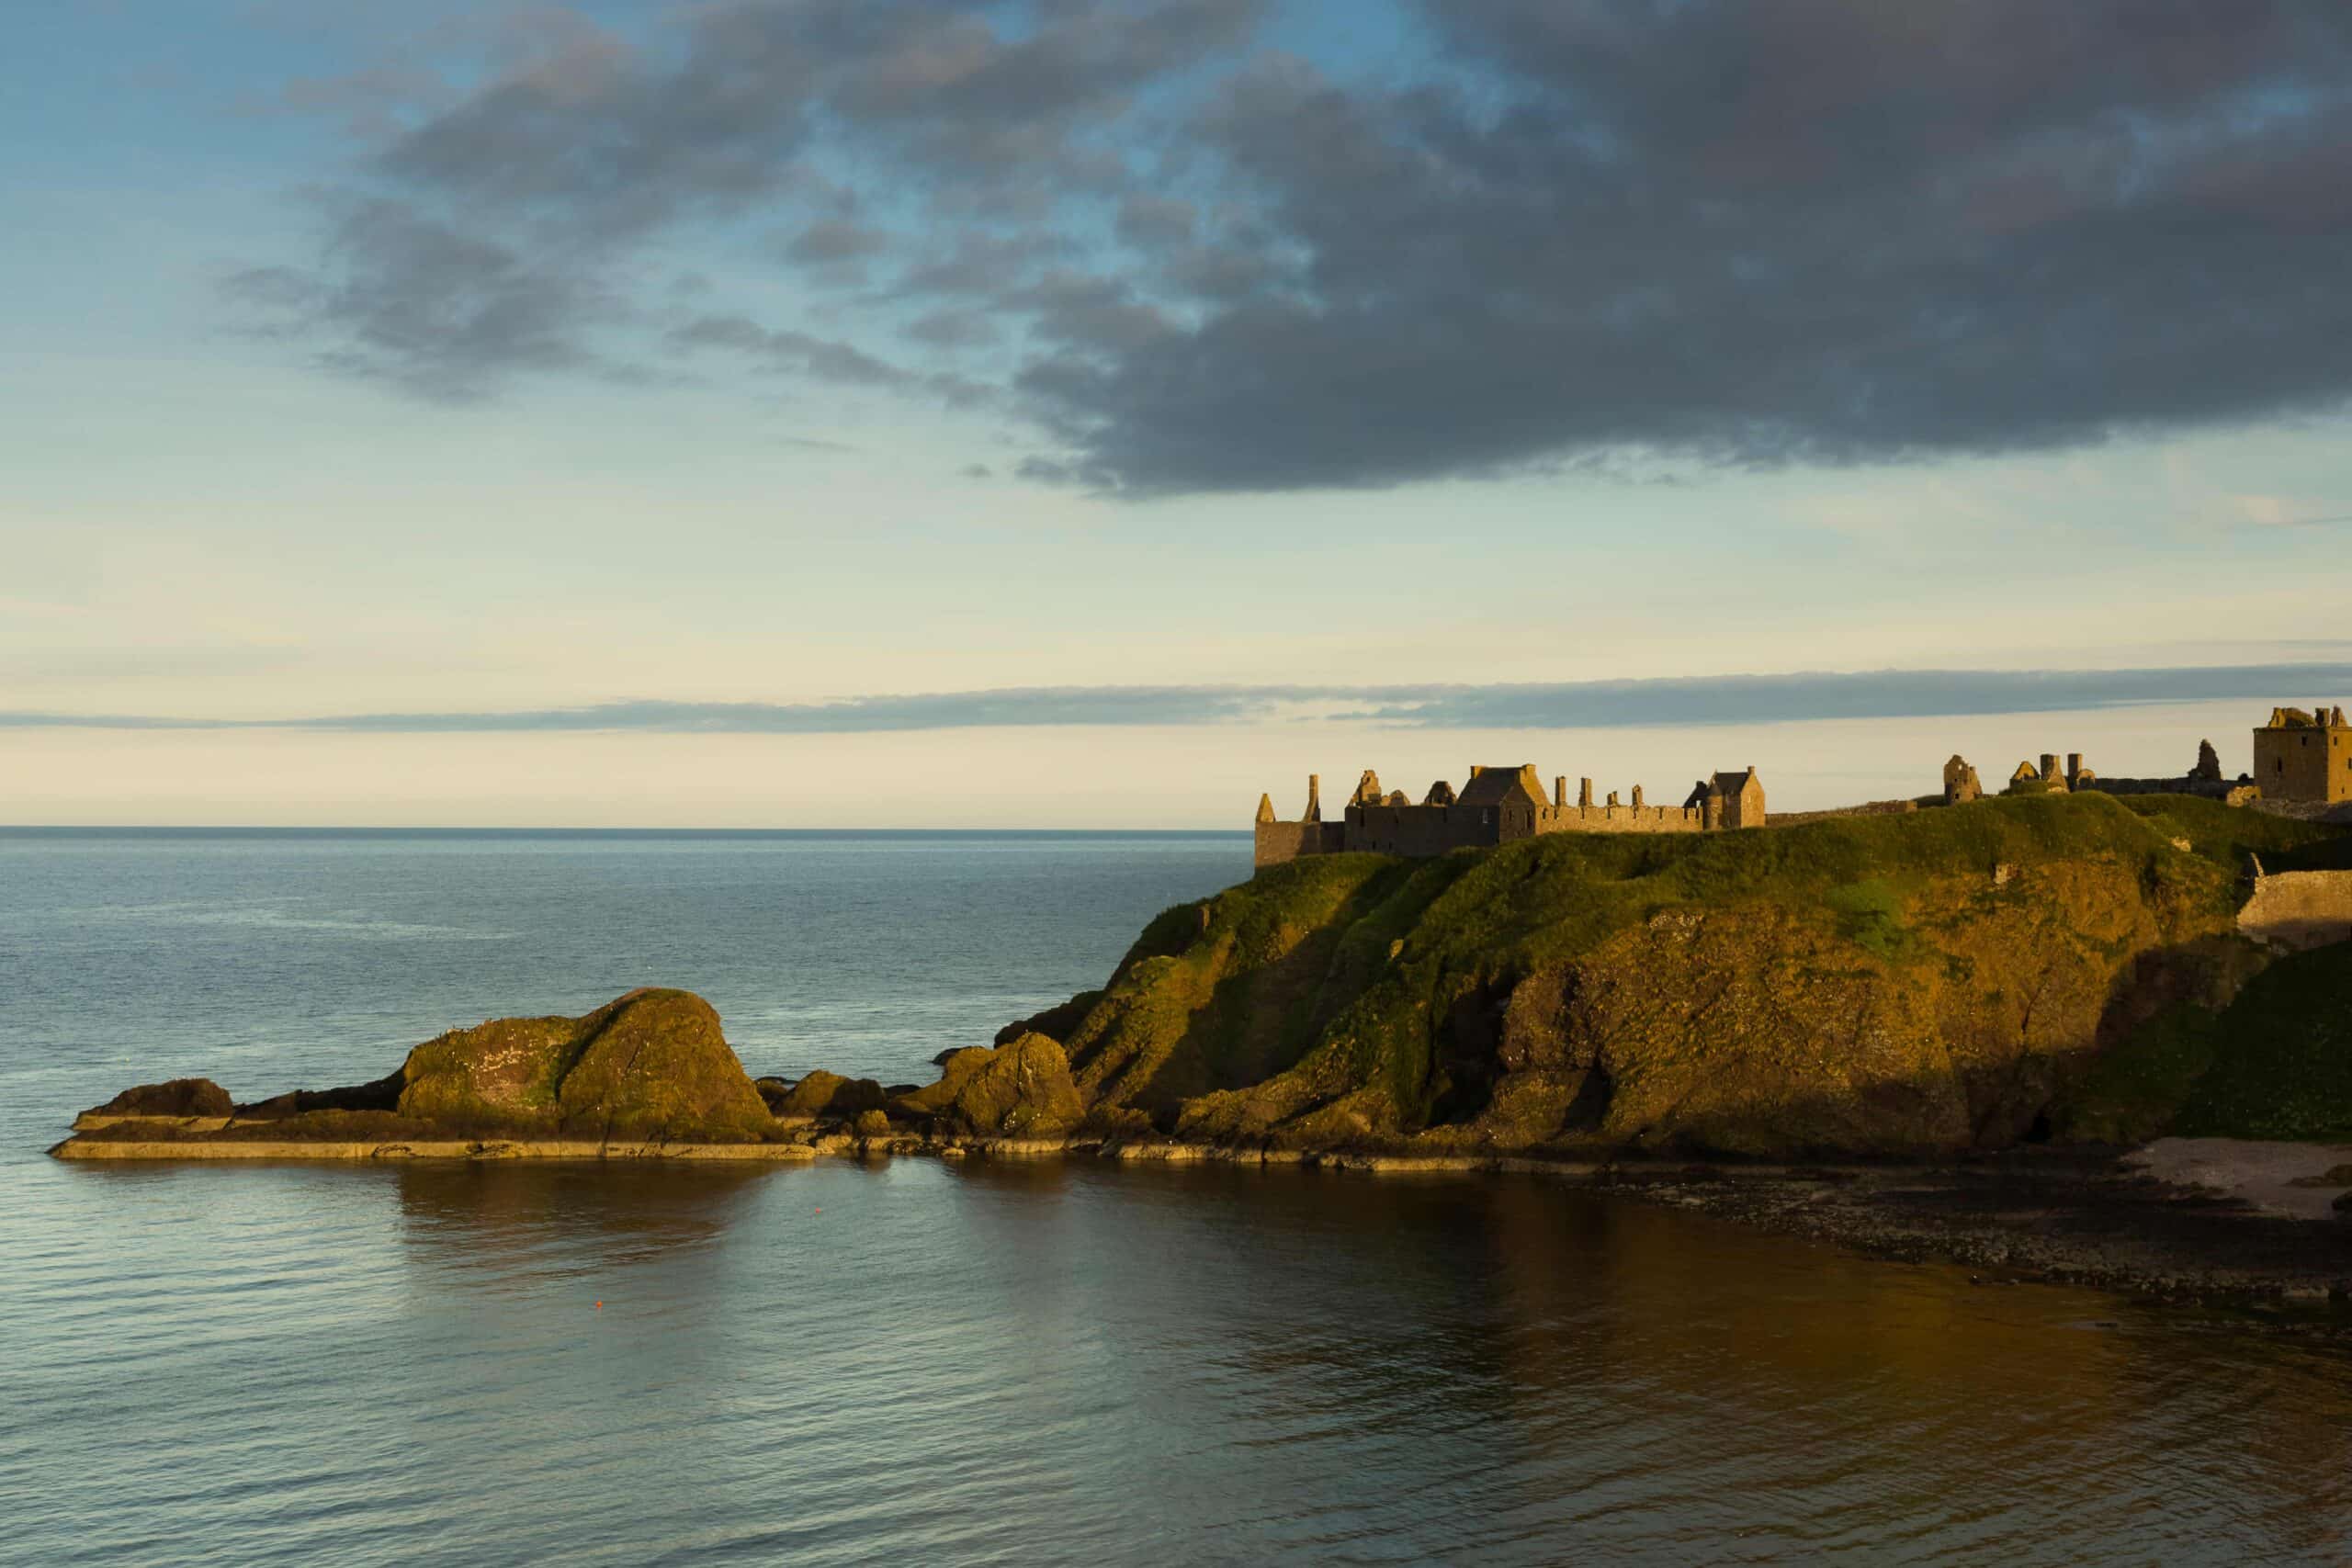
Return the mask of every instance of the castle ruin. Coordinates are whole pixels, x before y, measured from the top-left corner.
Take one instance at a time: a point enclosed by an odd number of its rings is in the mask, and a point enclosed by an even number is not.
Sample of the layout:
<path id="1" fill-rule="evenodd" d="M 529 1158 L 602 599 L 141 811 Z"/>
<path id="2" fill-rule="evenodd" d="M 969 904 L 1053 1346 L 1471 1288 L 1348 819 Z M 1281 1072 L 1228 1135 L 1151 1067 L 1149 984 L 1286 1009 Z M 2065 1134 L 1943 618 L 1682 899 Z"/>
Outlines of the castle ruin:
<path id="1" fill-rule="evenodd" d="M 2179 794 L 2196 795 L 2238 805 L 2264 797 L 2255 779 L 2244 774 L 2233 781 L 2225 777 L 2216 750 L 2208 740 L 2199 742 L 2197 760 L 2185 775 L 2159 778 L 2103 778 L 2086 764 L 2082 753 L 2048 754 L 2020 761 L 2002 793 L 2009 795 L 2075 793 L 2088 790 L 2118 795 Z M 1962 804 L 1983 795 L 1973 769 L 1956 754 L 1945 763 L 1942 801 L 1946 805 Z M 2275 790 L 2270 797 L 2282 798 Z M 2352 727 L 2344 732 L 2352 738 Z"/>
<path id="2" fill-rule="evenodd" d="M 2255 782 L 2269 799 L 2332 804 L 2352 800 L 2352 730 L 2340 705 L 2315 705 L 2312 710 L 2276 706 L 2267 723 L 2253 731 Z"/>
<path id="3" fill-rule="evenodd" d="M 1581 779 L 1575 803 L 1569 803 L 1566 775 L 1556 777 L 1548 801 L 1532 763 L 1515 767 L 1474 765 L 1458 794 L 1444 779 L 1435 782 L 1417 806 L 1402 791 L 1384 793 L 1375 771 L 1366 769 L 1337 823 L 1323 820 L 1317 775 L 1309 774 L 1307 807 L 1299 820 L 1279 820 L 1269 795 L 1261 796 L 1255 820 L 1255 866 L 1263 867 L 1311 855 L 1359 851 L 1419 858 L 1560 832 L 1700 832 L 1764 827 L 1768 818 L 1764 791 L 1754 767 L 1700 779 L 1680 807 L 1651 806 L 1637 784 L 1625 803 L 1614 790 L 1596 805 L 1592 780 Z"/>

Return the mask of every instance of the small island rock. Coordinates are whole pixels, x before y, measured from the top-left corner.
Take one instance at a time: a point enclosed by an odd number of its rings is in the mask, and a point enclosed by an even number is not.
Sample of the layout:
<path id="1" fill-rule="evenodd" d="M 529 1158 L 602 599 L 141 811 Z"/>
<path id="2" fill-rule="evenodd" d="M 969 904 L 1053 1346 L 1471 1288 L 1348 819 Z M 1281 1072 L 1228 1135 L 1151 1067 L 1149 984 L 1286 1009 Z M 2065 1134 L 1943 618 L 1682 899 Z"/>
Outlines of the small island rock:
<path id="1" fill-rule="evenodd" d="M 684 990 L 644 987 L 579 1018 L 543 1017 L 495 1020 L 438 1037 L 413 1049 L 403 1067 L 397 1110 L 403 1118 L 450 1124 L 596 1134 L 757 1136 L 773 1124 L 766 1104 L 724 1039 L 718 1013 L 706 1000 Z"/>
<path id="2" fill-rule="evenodd" d="M 127 1089 L 108 1101 L 84 1113 L 86 1117 L 153 1117 L 166 1118 L 228 1117 L 233 1110 L 232 1099 L 219 1084 L 206 1077 L 184 1077 Z"/>

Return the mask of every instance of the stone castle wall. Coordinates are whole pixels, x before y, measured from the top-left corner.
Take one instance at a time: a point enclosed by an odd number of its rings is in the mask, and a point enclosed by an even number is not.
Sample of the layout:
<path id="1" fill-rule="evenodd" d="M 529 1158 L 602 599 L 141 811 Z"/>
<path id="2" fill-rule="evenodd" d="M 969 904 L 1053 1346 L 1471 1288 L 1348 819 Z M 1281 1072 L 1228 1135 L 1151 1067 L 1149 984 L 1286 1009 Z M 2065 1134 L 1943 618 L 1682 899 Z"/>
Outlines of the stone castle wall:
<path id="1" fill-rule="evenodd" d="M 1307 855 L 1339 852 L 1344 846 L 1344 827 L 1340 823 L 1262 821 L 1255 823 L 1253 866 L 1260 867 L 1281 863 Z"/>
<path id="2" fill-rule="evenodd" d="M 1532 766 L 1510 770 L 1510 788 L 1497 791 L 1493 784 L 1504 770 L 1472 769 L 1472 783 L 1487 798 L 1464 804 L 1441 781 L 1422 804 L 1413 805 L 1401 794 L 1382 795 L 1375 773 L 1366 771 L 1340 823 L 1322 823 L 1317 807 L 1319 778 L 1310 775 L 1307 820 L 1276 821 L 1270 797 L 1262 797 L 1255 827 L 1255 865 L 1265 867 L 1305 856 L 1352 851 L 1425 859 L 1464 848 L 1487 847 L 1554 833 L 1693 833 L 1767 825 L 1764 792 L 1752 769 L 1742 774 L 1719 773 L 1701 782 L 1686 806 L 1649 806 L 1635 787 L 1631 804 L 1621 804 L 1612 792 L 1604 804 L 1594 801 L 1590 780 L 1583 781 L 1577 804 L 1569 804 L 1566 778 L 1555 779 L 1551 801 L 1542 802 Z"/>
<path id="3" fill-rule="evenodd" d="M 1382 805 L 1348 807 L 1345 839 L 1348 847 L 1374 852 L 1418 858 L 1440 855 L 1460 847 L 1492 845 L 1501 841 L 1499 826 L 1494 807 Z"/>
<path id="4" fill-rule="evenodd" d="M 1532 827 L 1534 834 L 1574 831 L 1657 833 L 1704 830 L 1703 811 L 1699 807 L 1601 805 L 1587 807 L 1572 806 L 1544 807 L 1536 813 Z"/>
<path id="5" fill-rule="evenodd" d="M 2239 913 L 2238 925 L 2242 933 L 2257 940 L 2295 948 L 2309 948 L 2352 939 L 2352 871 L 2286 872 L 2257 876 L 2253 896 Z"/>

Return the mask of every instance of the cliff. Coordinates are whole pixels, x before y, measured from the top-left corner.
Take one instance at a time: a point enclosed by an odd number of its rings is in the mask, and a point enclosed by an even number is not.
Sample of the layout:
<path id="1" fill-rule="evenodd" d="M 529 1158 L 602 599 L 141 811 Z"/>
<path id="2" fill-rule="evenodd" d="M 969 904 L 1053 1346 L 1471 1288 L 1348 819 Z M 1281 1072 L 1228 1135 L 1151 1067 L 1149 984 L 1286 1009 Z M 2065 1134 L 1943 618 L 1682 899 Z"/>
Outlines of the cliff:
<path id="1" fill-rule="evenodd" d="M 2218 1016 L 2266 955 L 2233 930 L 2247 852 L 2292 861 L 2327 830 L 2188 798 L 2082 795 L 1991 800 L 1899 816 L 1847 818 L 1756 833 L 1661 838 L 1559 835 L 1419 863 L 1348 853 L 1301 860 L 1152 921 L 1104 988 L 1019 1026 L 1057 1029 L 1093 1133 L 1283 1148 L 1358 1147 L 1445 1152 L 1628 1147 L 1771 1155 L 1963 1151 L 2063 1135 L 2100 1062 L 2178 1027 L 2183 1008 Z"/>

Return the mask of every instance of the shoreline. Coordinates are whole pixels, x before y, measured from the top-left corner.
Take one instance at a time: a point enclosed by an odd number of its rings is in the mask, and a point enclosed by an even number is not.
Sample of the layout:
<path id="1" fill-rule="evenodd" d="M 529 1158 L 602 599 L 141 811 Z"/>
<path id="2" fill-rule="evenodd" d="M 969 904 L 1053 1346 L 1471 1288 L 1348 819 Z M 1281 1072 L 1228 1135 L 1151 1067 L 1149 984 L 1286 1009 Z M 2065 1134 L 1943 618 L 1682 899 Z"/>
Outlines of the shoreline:
<path id="1" fill-rule="evenodd" d="M 1740 1163 L 1592 1154 L 1400 1154 L 1093 1139 L 859 1137 L 837 1131 L 803 1143 L 723 1144 L 574 1139 L 406 1139 L 365 1141 L 190 1138 L 69 1138 L 48 1151 L 63 1162 L 275 1160 L 309 1162 L 560 1160 L 810 1162 L 924 1156 L 948 1160 L 1093 1159 L 1117 1164 L 1284 1167 L 1390 1179 L 1532 1175 L 1597 1194 L 1702 1213 L 1747 1228 L 1825 1242 L 1883 1261 L 1942 1261 L 1981 1271 L 1983 1284 L 2039 1281 L 2090 1287 L 2174 1306 L 2285 1306 L 2298 1309 L 2299 1325 L 2352 1337 L 2352 1213 L 2333 1208 L 2341 1188 L 2321 1184 L 2321 1174 L 2352 1162 L 2352 1145 L 2167 1139 L 2134 1149 L 2077 1145 L 1961 1160 Z"/>

